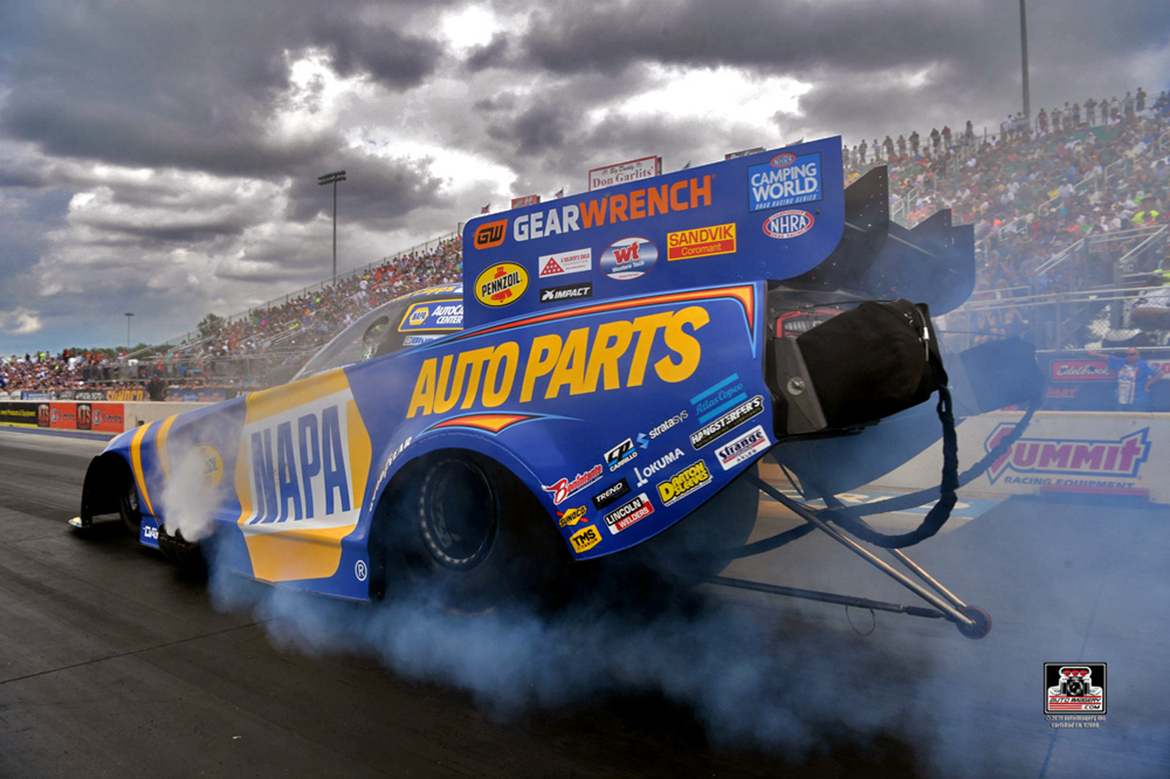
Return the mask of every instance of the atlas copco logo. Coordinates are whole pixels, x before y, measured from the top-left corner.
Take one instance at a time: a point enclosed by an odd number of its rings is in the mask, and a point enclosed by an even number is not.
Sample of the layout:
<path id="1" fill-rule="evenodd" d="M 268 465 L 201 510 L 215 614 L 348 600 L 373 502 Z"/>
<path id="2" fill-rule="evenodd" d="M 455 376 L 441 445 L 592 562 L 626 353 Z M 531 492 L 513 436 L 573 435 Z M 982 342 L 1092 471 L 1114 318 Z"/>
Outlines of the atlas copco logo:
<path id="1" fill-rule="evenodd" d="M 763 230 L 769 237 L 777 239 L 787 239 L 799 236 L 809 231 L 813 227 L 814 221 L 812 214 L 799 209 L 791 209 L 773 214 L 767 218 L 763 224 Z"/>
<path id="2" fill-rule="evenodd" d="M 1088 477 L 1135 478 L 1142 463 L 1146 461 L 1150 452 L 1149 427 L 1119 438 L 1105 440 L 1095 439 L 1020 438 L 988 469 L 988 478 L 993 484 L 1009 470 L 1022 474 L 1074 475 Z M 984 442 L 985 451 L 989 452 L 1015 428 L 1015 423 L 1001 423 Z"/>
<path id="3" fill-rule="evenodd" d="M 473 236 L 473 247 L 480 250 L 501 246 L 507 236 L 507 218 L 483 224 L 477 227 Z"/>

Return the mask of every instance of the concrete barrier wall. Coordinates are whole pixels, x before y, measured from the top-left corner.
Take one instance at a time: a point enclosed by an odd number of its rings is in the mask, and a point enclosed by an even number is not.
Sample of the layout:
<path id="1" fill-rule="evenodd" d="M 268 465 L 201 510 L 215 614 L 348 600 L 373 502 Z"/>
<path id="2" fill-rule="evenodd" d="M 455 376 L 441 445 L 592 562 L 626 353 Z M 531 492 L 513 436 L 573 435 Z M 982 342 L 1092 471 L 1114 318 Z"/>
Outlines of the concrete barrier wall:
<path id="1" fill-rule="evenodd" d="M 0 401 L 0 424 L 16 427 L 35 428 L 68 431 L 85 431 L 113 435 L 186 411 L 210 404 L 195 402 L 160 402 L 138 401 L 115 402 L 49 401 Z"/>
<path id="2" fill-rule="evenodd" d="M 966 495 L 1004 498 L 1013 495 L 1036 495 L 1051 491 L 1083 492 L 1114 495 L 1145 494 L 1156 503 L 1170 503 L 1170 413 L 1050 412 L 1038 412 L 1021 438 L 982 475 L 963 489 Z M 966 420 L 958 426 L 960 473 L 982 459 L 1021 420 L 1021 412 L 994 412 Z M 938 485 L 942 465 L 941 444 L 937 443 L 923 453 L 875 482 L 882 488 L 916 490 Z"/>

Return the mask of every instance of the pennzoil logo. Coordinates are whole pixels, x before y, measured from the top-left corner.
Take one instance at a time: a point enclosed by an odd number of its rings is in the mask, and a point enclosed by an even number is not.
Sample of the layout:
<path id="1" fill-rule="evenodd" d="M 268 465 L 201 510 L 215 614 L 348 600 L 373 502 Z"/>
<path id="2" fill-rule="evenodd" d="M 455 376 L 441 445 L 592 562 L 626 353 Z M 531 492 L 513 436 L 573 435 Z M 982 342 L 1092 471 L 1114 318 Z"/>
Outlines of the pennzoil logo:
<path id="1" fill-rule="evenodd" d="M 481 250 L 501 246 L 507 236 L 507 218 L 479 225 L 473 236 L 473 247 Z"/>
<path id="2" fill-rule="evenodd" d="M 657 485 L 658 494 L 664 505 L 669 505 L 689 495 L 710 483 L 712 478 L 704 460 L 700 459 L 674 475 L 668 480 Z"/>
<path id="3" fill-rule="evenodd" d="M 490 266 L 477 277 L 475 290 L 477 298 L 482 304 L 492 307 L 499 307 L 509 305 L 522 297 L 528 287 L 528 272 L 522 267 L 514 263 L 501 263 Z"/>

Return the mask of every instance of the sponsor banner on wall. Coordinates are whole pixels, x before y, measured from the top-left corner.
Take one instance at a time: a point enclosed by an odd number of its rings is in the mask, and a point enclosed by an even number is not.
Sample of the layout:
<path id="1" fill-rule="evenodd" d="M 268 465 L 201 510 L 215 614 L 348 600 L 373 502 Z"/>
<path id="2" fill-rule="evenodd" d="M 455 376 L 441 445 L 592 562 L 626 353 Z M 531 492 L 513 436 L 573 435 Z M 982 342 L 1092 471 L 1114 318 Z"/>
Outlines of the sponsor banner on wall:
<path id="1" fill-rule="evenodd" d="M 1014 495 L 1037 495 L 1046 490 L 1066 490 L 1116 496 L 1145 489 L 1151 502 L 1170 503 L 1170 482 L 1164 475 L 1170 472 L 1170 414 L 1087 412 L 1038 412 L 1024 434 L 983 474 L 962 489 L 973 495 L 1008 497 Z M 990 452 L 1001 439 L 1013 430 L 1023 414 L 1018 412 L 995 412 L 964 421 L 958 428 L 960 463 L 974 463 Z M 916 490 L 938 485 L 942 449 L 937 443 L 911 461 L 874 482 L 884 488 Z"/>
<path id="2" fill-rule="evenodd" d="M 123 403 L 51 401 L 39 403 L 17 402 L 0 402 L 0 424 L 66 430 L 76 430 L 109 433 L 122 433 L 125 428 L 125 416 Z"/>
<path id="3" fill-rule="evenodd" d="M 589 186 L 590 191 L 610 186 L 628 183 L 660 175 L 661 171 L 661 158 L 657 156 L 651 156 L 593 169 L 588 172 Z"/>
<path id="4" fill-rule="evenodd" d="M 18 402 L 0 402 L 0 424 L 34 427 L 38 426 L 37 411 L 37 405 Z"/>

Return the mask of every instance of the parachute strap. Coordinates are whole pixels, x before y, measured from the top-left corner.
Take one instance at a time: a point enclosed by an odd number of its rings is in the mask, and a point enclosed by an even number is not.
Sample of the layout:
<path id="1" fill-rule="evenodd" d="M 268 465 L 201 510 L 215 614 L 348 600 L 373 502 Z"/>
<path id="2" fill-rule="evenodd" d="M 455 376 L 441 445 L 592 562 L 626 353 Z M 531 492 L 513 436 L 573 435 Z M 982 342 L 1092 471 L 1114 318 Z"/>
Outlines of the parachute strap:
<path id="1" fill-rule="evenodd" d="M 833 522 L 859 538 L 882 548 L 900 548 L 914 545 L 936 534 L 948 519 L 957 499 L 956 490 L 980 476 L 1015 443 L 1027 428 L 1040 404 L 1039 397 L 1030 401 L 1025 415 L 1010 433 L 1003 437 L 991 451 L 967 471 L 958 475 L 957 438 L 950 394 L 946 387 L 939 387 L 938 415 L 943 427 L 943 470 L 939 488 L 931 488 L 859 506 L 846 506 L 834 496 L 822 496 L 828 507 L 817 513 L 822 519 Z M 917 529 L 900 535 L 890 535 L 879 532 L 863 520 L 862 516 L 901 510 L 919 506 L 937 496 L 937 501 Z"/>

